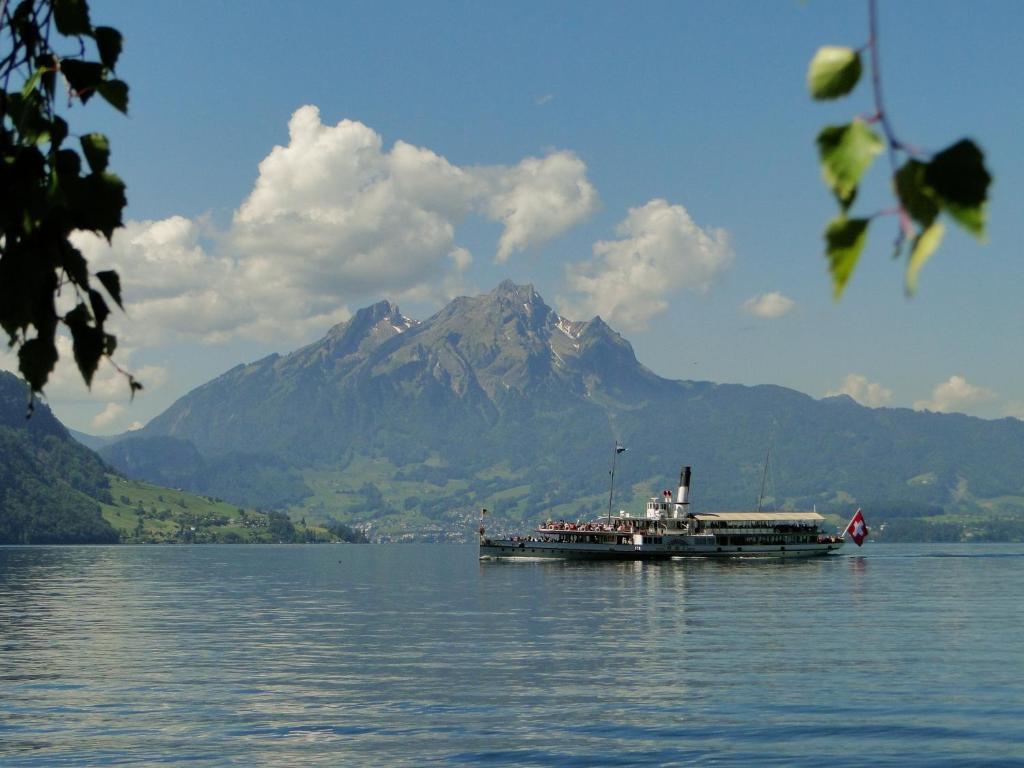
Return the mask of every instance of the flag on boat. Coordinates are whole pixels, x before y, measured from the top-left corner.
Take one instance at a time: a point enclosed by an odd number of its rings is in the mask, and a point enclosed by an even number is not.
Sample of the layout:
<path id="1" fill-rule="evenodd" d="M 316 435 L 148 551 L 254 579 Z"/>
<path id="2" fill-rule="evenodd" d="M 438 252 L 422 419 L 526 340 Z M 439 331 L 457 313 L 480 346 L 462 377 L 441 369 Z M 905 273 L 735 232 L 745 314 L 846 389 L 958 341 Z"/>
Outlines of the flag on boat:
<path id="1" fill-rule="evenodd" d="M 855 543 L 860 547 L 869 533 L 869 529 L 861 510 L 862 509 L 858 509 L 846 528 L 845 533 L 849 534 Z"/>

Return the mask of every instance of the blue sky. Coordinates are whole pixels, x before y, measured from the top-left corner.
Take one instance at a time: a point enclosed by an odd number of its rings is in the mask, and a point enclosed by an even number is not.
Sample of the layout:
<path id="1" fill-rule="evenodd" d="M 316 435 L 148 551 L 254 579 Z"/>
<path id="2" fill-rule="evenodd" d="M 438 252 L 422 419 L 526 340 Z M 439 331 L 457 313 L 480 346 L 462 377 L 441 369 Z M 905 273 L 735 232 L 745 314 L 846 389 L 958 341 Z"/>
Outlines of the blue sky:
<path id="1" fill-rule="evenodd" d="M 994 176 L 987 246 L 953 231 L 923 273 L 915 299 L 903 295 L 903 265 L 889 259 L 895 220 L 879 219 L 845 296 L 833 303 L 820 234 L 835 208 L 819 176 L 813 141 L 820 127 L 872 111 L 866 80 L 848 100 L 812 103 L 804 86 L 807 63 L 819 45 L 865 43 L 868 17 L 865 2 L 426 3 L 134 2 L 92 0 L 93 22 L 120 28 L 126 39 L 119 75 L 132 86 L 129 118 L 92 105 L 71 115 L 72 124 L 109 133 L 113 168 L 128 182 L 128 226 L 110 248 L 84 240 L 82 247 L 98 267 L 116 265 L 124 277 L 130 316 L 117 320 L 125 364 L 149 386 L 132 404 L 114 374 L 102 371 L 90 394 L 65 367 L 46 391 L 51 407 L 72 428 L 108 434 L 145 422 L 186 392 L 237 364 L 300 346 L 365 304 L 391 297 L 412 317 L 424 319 L 453 294 L 489 292 L 504 277 L 533 285 L 555 309 L 576 320 L 599 314 L 633 343 L 640 361 L 664 377 L 789 386 L 817 397 L 844 390 L 869 405 L 958 410 L 989 418 L 1024 414 L 1021 188 L 1024 157 L 1016 143 L 1024 118 L 1019 31 L 1024 25 L 1024 3 L 881 2 L 881 58 L 887 109 L 902 139 L 935 151 L 966 135 L 981 143 Z M 856 212 L 868 213 L 891 206 L 884 157 L 868 175 Z"/>

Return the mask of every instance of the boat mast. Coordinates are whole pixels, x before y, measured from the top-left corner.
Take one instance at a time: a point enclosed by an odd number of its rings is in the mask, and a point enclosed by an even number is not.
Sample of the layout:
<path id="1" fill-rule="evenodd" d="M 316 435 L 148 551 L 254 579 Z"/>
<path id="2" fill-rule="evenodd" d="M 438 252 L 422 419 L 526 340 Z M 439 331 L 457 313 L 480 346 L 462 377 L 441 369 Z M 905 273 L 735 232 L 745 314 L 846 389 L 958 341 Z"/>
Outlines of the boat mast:
<path id="1" fill-rule="evenodd" d="M 612 467 L 610 471 L 610 486 L 608 506 L 608 519 L 609 525 L 611 524 L 612 514 L 612 504 L 614 488 L 614 483 L 617 455 L 628 450 L 619 444 L 617 439 L 614 446 Z"/>
<path id="2" fill-rule="evenodd" d="M 761 488 L 757 504 L 757 512 L 761 512 L 762 503 L 764 496 L 766 481 L 768 473 L 770 456 L 770 447 L 766 454 L 766 458 L 763 473 Z"/>

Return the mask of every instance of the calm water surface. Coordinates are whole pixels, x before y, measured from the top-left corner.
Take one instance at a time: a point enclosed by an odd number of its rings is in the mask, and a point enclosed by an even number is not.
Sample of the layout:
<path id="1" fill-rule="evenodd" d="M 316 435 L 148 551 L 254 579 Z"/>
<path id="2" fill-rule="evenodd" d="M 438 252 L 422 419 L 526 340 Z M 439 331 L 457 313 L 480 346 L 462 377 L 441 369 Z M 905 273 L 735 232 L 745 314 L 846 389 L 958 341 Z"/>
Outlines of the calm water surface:
<path id="1" fill-rule="evenodd" d="M 806 562 L 479 563 L 473 547 L 442 545 L 346 546 L 0 547 L 0 765 L 477 765 L 1024 765 L 1024 545 L 869 545 L 857 553 Z"/>

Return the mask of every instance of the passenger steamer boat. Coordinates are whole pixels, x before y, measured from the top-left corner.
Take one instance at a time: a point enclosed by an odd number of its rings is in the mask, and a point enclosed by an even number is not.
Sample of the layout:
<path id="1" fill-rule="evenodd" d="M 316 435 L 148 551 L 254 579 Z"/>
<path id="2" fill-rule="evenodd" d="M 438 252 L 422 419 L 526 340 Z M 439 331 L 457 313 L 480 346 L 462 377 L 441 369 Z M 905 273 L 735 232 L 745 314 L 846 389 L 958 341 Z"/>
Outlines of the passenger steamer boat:
<path id="1" fill-rule="evenodd" d="M 816 512 L 738 512 L 694 513 L 688 512 L 691 469 L 685 465 L 681 471 L 676 500 L 669 491 L 649 500 L 643 516 L 621 511 L 596 522 L 580 523 L 547 520 L 529 536 L 489 539 L 481 523 L 479 549 L 480 559 L 516 558 L 603 559 L 666 559 L 688 557 L 724 558 L 747 557 L 786 558 L 820 556 L 840 551 L 848 531 L 859 546 L 868 531 L 859 509 L 845 532 L 835 535 L 823 532 L 819 526 L 825 519 Z"/>

